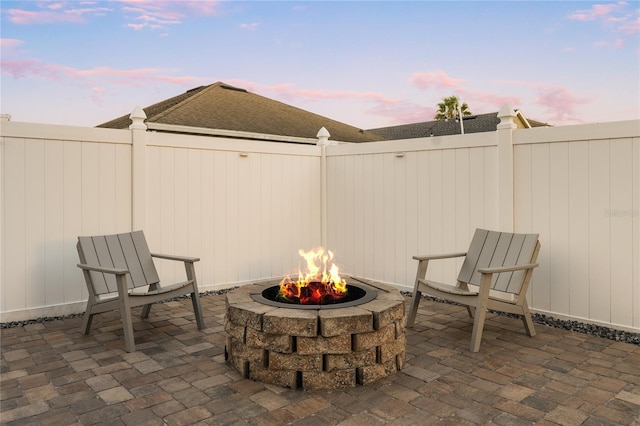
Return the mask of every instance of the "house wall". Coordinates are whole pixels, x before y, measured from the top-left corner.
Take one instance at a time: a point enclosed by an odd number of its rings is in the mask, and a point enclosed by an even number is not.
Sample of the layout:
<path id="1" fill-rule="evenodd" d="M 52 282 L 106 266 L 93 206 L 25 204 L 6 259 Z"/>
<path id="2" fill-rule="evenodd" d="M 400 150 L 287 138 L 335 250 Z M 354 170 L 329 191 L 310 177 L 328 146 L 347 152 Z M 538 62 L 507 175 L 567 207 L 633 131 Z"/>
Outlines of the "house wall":
<path id="1" fill-rule="evenodd" d="M 542 251 L 528 296 L 533 311 L 640 331 L 640 122 L 634 121 L 553 128 L 518 129 L 507 127 L 497 132 L 361 144 L 345 144 L 325 147 L 130 130 L 97 129 L 4 122 L 0 130 L 0 236 L 0 313 L 2 322 L 83 311 L 86 294 L 74 247 L 77 236 L 114 233 L 144 228 L 152 251 L 198 256 L 197 273 L 201 290 L 220 289 L 296 271 L 299 264 L 297 249 L 319 246 L 324 238 L 345 273 L 379 280 L 411 290 L 417 264 L 410 258 L 417 254 L 465 251 L 476 227 L 540 233 Z M 430 265 L 430 278 L 454 281 L 461 259 Z M 182 266 L 160 262 L 160 276 L 168 281 L 182 277 Z M 322 206 L 322 165 L 326 159 L 326 209 Z"/>

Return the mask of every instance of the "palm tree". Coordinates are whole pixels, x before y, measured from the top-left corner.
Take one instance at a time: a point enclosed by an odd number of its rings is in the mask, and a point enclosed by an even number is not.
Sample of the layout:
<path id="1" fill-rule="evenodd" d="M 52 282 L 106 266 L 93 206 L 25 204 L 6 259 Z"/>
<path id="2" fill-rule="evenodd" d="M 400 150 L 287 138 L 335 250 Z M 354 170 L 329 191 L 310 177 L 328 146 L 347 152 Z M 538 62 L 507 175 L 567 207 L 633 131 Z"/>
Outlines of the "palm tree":
<path id="1" fill-rule="evenodd" d="M 438 110 L 434 118 L 436 120 L 445 120 L 451 118 L 457 118 L 459 113 L 458 111 L 459 99 L 457 96 L 453 95 L 442 99 L 444 101 L 437 104 Z M 473 115 L 466 103 L 463 103 L 459 106 L 463 116 Z"/>

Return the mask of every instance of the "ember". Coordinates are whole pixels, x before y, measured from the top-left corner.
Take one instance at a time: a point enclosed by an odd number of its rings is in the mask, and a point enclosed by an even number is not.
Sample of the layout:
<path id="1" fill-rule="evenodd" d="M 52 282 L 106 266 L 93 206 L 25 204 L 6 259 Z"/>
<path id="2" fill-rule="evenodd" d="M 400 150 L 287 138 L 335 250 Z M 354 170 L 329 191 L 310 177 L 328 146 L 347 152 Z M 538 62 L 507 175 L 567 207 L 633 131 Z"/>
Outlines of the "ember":
<path id="1" fill-rule="evenodd" d="M 310 304 L 315 305 L 331 303 L 341 299 L 347 296 L 347 285 L 344 279 L 339 276 L 339 271 L 337 266 L 331 262 L 333 259 L 333 252 L 320 248 L 306 252 L 300 248 L 299 253 L 306 261 L 307 265 L 307 274 L 304 274 L 299 270 L 298 281 L 293 281 L 287 276 L 280 283 L 280 287 L 278 295 L 278 299 L 289 303 L 300 304 Z"/>

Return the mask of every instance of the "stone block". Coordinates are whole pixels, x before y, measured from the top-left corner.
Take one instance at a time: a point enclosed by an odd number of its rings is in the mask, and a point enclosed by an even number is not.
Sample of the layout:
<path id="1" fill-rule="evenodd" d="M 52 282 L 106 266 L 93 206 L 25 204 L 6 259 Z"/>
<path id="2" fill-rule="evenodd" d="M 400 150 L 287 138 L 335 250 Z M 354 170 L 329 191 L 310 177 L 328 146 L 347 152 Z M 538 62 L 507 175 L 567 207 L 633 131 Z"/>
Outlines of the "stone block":
<path id="1" fill-rule="evenodd" d="M 226 293 L 225 298 L 226 306 L 232 305 L 234 304 L 252 302 L 251 294 L 257 293 L 261 293 L 263 287 L 258 285 L 253 284 L 251 285 L 245 285 Z"/>
<path id="2" fill-rule="evenodd" d="M 260 365 L 266 365 L 268 358 L 268 352 L 263 349 L 259 348 L 253 348 L 246 345 L 240 341 L 234 338 L 228 338 L 227 352 L 229 357 L 235 357 L 242 358 L 252 363 L 256 363 Z"/>
<path id="3" fill-rule="evenodd" d="M 246 339 L 246 346 L 264 349 L 270 351 L 274 351 L 282 353 L 291 353 L 293 348 L 293 337 L 288 335 L 280 334 L 271 334 L 260 332 L 250 328 L 247 328 Z"/>
<path id="4" fill-rule="evenodd" d="M 347 370 L 338 370 L 329 372 L 321 371 L 315 372 L 307 371 L 302 373 L 302 386 L 305 390 L 324 389 L 334 389 L 355 387 L 356 383 L 356 373 L 355 369 L 349 369 Z"/>
<path id="5" fill-rule="evenodd" d="M 325 337 L 321 336 L 313 337 L 297 337 L 297 353 L 306 355 L 313 354 L 332 354 L 347 353 L 351 352 L 352 343 L 351 334 L 339 335 L 341 336 Z"/>
<path id="6" fill-rule="evenodd" d="M 396 340 L 396 328 L 395 324 L 388 324 L 388 325 L 378 330 L 372 332 L 356 334 L 353 337 L 353 351 L 360 351 L 382 345 L 382 344 Z"/>
<path id="7" fill-rule="evenodd" d="M 357 307 L 351 307 L 342 309 L 323 309 L 319 310 L 320 334 L 325 337 L 329 337 L 346 334 L 359 333 L 373 331 L 373 315 L 371 311 Z"/>
<path id="8" fill-rule="evenodd" d="M 246 327 L 242 325 L 238 325 L 233 323 L 225 316 L 224 327 L 227 334 L 232 337 L 244 343 L 246 342 L 245 338 L 246 334 Z"/>
<path id="9" fill-rule="evenodd" d="M 283 354 L 275 352 L 269 352 L 269 356 L 268 363 L 269 369 L 278 370 L 301 371 L 322 370 L 322 355 L 301 355 L 296 353 L 288 354 Z"/>
<path id="10" fill-rule="evenodd" d="M 270 368 L 265 368 L 259 365 L 249 364 L 249 377 L 253 380 L 286 388 L 297 389 L 297 371 L 281 370 L 274 370 Z"/>
<path id="11" fill-rule="evenodd" d="M 259 331 L 262 331 L 262 322 L 264 314 L 277 308 L 262 304 L 253 301 L 249 302 L 234 304 L 230 304 L 227 308 L 227 317 L 233 324 L 245 326 L 252 328 Z"/>
<path id="12" fill-rule="evenodd" d="M 402 335 L 401 337 L 392 341 L 379 346 L 380 350 L 380 362 L 384 363 L 392 359 L 395 360 L 395 356 L 405 351 L 406 347 L 406 335 Z"/>
<path id="13" fill-rule="evenodd" d="M 249 367 L 250 363 L 243 358 L 234 356 L 229 356 L 228 359 L 229 364 L 244 378 L 249 378 Z"/>
<path id="14" fill-rule="evenodd" d="M 381 293 L 398 293 L 397 288 L 391 285 L 365 278 L 357 277 L 352 278 L 358 283 L 362 282 L 363 283 L 370 286 L 378 291 L 378 295 Z"/>
<path id="15" fill-rule="evenodd" d="M 392 300 L 384 300 L 376 299 L 360 306 L 361 308 L 369 310 L 373 313 L 373 325 L 376 330 L 393 323 L 397 321 L 401 321 L 403 318 L 405 313 L 404 308 L 404 303 Z"/>
<path id="16" fill-rule="evenodd" d="M 377 355 L 377 351 L 375 347 L 359 352 L 351 352 L 347 354 L 329 354 L 325 355 L 325 371 L 331 372 L 337 370 L 353 369 L 360 366 L 368 366 L 376 363 Z"/>
<path id="17" fill-rule="evenodd" d="M 375 364 L 375 365 L 361 367 L 357 368 L 357 372 L 356 379 L 358 384 L 365 385 L 369 384 L 389 375 L 395 373 L 397 370 L 396 360 L 392 359 L 384 363 Z"/>
<path id="18" fill-rule="evenodd" d="M 318 310 L 304 310 L 296 309 L 278 308 L 268 312 L 263 315 L 263 332 L 273 334 L 285 334 L 297 336 L 313 337 L 317 335 L 318 325 Z"/>

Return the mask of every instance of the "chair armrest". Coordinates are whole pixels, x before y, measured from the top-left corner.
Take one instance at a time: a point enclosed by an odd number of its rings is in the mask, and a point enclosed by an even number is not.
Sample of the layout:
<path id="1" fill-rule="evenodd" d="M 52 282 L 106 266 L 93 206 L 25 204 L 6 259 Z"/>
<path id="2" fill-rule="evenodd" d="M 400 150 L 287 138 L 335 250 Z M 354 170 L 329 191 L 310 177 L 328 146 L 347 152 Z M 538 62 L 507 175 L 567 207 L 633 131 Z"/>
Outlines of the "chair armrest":
<path id="1" fill-rule="evenodd" d="M 461 253 L 455 253 L 449 254 L 435 255 L 413 256 L 413 259 L 420 261 L 425 260 L 431 260 L 444 259 L 460 257 L 466 256 L 467 252 L 463 252 Z"/>
<path id="2" fill-rule="evenodd" d="M 194 257 L 190 257 L 171 255 L 155 253 L 151 253 L 151 256 L 157 258 L 171 260 L 186 262 L 193 263 L 198 261 L 201 259 Z"/>
<path id="3" fill-rule="evenodd" d="M 114 274 L 117 275 L 123 275 L 129 273 L 129 270 L 125 269 L 117 268 L 111 268 L 107 267 L 95 266 L 84 264 L 77 264 L 78 267 L 84 270 L 91 271 Z"/>
<path id="4" fill-rule="evenodd" d="M 537 262 L 531 264 L 527 264 L 515 266 L 490 267 L 488 268 L 479 268 L 478 271 L 482 274 L 489 274 L 507 272 L 522 270 L 532 269 L 538 266 Z"/>

